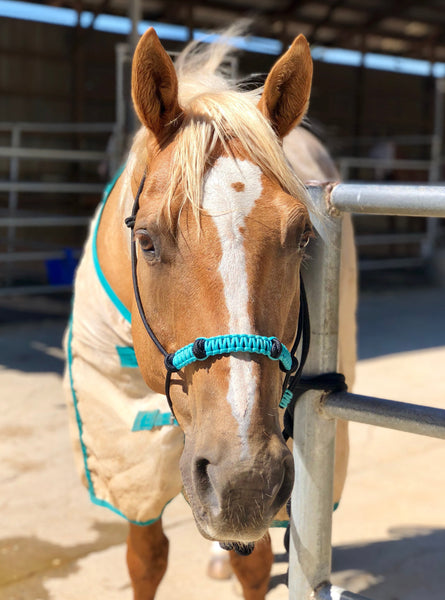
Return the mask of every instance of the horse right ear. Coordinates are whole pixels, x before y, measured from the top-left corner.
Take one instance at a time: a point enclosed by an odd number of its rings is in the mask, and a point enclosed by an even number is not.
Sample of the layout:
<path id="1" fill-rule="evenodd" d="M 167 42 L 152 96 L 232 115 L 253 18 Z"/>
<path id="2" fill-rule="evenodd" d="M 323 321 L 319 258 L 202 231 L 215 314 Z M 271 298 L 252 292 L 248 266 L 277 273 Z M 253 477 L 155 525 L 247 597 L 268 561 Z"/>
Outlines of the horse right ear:
<path id="1" fill-rule="evenodd" d="M 301 121 L 308 107 L 312 81 L 313 65 L 309 46 L 305 37 L 300 34 L 294 41 L 288 50 L 276 63 L 272 68 L 265 82 L 263 94 L 259 102 L 258 107 L 263 114 L 269 119 L 278 136 L 282 138 Z"/>
<path id="2" fill-rule="evenodd" d="M 157 136 L 166 130 L 167 126 L 180 116 L 181 111 L 178 100 L 178 82 L 174 66 L 172 61 L 163 47 L 154 29 L 150 28 L 144 34 L 137 45 L 133 59 L 132 70 L 132 96 L 135 109 L 140 121 Z"/>

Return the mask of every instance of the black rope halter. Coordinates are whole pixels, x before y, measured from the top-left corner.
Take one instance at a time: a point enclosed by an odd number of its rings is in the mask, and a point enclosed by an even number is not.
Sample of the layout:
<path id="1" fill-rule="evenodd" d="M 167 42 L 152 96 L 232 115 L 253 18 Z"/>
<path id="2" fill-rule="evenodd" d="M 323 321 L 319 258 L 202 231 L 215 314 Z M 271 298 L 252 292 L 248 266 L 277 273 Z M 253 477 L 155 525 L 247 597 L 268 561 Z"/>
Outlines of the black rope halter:
<path id="1" fill-rule="evenodd" d="M 292 400 L 293 394 L 298 383 L 309 351 L 310 335 L 310 325 L 306 294 L 302 278 L 300 273 L 300 309 L 296 336 L 290 353 L 276 338 L 265 338 L 261 336 L 230 336 L 236 339 L 236 344 L 227 344 L 224 338 L 229 336 L 218 336 L 218 338 L 199 338 L 192 344 L 173 353 L 168 353 L 159 340 L 147 320 L 141 299 L 137 271 L 137 253 L 134 229 L 137 213 L 139 209 L 139 200 L 145 183 L 146 173 L 144 173 L 138 188 L 130 217 L 125 218 L 125 224 L 132 230 L 131 251 L 132 279 L 136 303 L 140 317 L 146 331 L 158 350 L 164 357 L 164 363 L 166 368 L 165 393 L 173 416 L 174 412 L 170 395 L 171 374 L 180 370 L 182 364 L 187 364 L 195 360 L 204 360 L 211 356 L 227 354 L 234 352 L 254 352 L 264 354 L 275 360 L 280 360 L 280 367 L 286 374 L 283 384 L 283 397 L 280 406 L 287 407 Z M 180 359 L 188 349 L 191 360 L 181 363 Z M 300 360 L 295 358 L 301 341 L 301 348 Z M 218 343 L 220 347 L 215 350 L 213 348 Z"/>
<path id="2" fill-rule="evenodd" d="M 185 351 L 190 350 L 191 360 L 206 360 L 209 356 L 227 354 L 238 351 L 251 352 L 258 352 L 280 361 L 280 367 L 286 374 L 284 378 L 280 406 L 285 409 L 283 435 L 286 440 L 293 435 L 293 415 L 296 402 L 302 393 L 310 389 L 322 389 L 328 391 L 345 389 L 344 376 L 334 373 L 324 375 L 314 378 L 302 379 L 302 372 L 309 352 L 310 340 L 310 320 L 306 292 L 300 271 L 300 304 L 297 331 L 291 350 L 287 351 L 276 338 L 265 338 L 261 336 L 250 336 L 261 340 L 255 340 L 256 344 L 254 349 L 248 345 L 233 349 L 222 345 L 219 350 L 209 353 L 207 342 L 214 342 L 215 338 L 199 338 L 192 344 L 173 353 L 168 353 L 158 339 L 147 320 L 141 299 L 137 273 L 137 257 L 136 242 L 134 231 L 136 216 L 139 209 L 139 200 L 145 183 L 146 173 L 144 173 L 138 188 L 130 217 L 125 218 L 125 224 L 132 230 L 131 251 L 132 276 L 134 293 L 139 314 L 145 329 L 158 350 L 164 357 L 164 362 L 166 369 L 165 392 L 171 412 L 175 417 L 170 393 L 171 377 L 172 373 L 179 371 L 178 362 L 178 356 Z M 254 543 L 245 544 L 234 542 L 219 544 L 227 550 L 234 549 L 238 554 L 247 555 L 254 550 Z M 258 343 L 266 345 L 270 339 L 270 347 L 263 351 L 258 350 Z M 295 357 L 301 344 L 299 360 Z M 232 336 L 242 340 L 249 336 Z M 287 362 L 282 356 L 287 353 Z"/>

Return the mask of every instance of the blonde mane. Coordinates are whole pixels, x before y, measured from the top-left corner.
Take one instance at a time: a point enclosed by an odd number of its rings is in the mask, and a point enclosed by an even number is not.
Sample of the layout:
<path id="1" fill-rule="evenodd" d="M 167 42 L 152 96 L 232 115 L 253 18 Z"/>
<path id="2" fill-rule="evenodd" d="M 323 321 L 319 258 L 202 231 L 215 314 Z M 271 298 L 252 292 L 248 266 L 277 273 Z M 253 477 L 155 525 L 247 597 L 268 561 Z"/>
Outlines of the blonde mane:
<path id="1" fill-rule="evenodd" d="M 227 150 L 229 140 L 236 139 L 237 147 L 271 179 L 277 182 L 286 192 L 304 202 L 309 209 L 313 208 L 307 191 L 290 166 L 284 154 L 282 146 L 269 123 L 256 107 L 262 93 L 262 88 L 252 91 L 242 90 L 238 82 L 231 80 L 224 72 L 224 62 L 233 50 L 228 39 L 237 33 L 236 27 L 228 30 L 215 42 L 209 44 L 192 42 L 184 49 L 175 62 L 179 89 L 179 102 L 184 112 L 184 118 L 175 136 L 175 154 L 172 161 L 169 187 L 165 200 L 169 209 L 179 185 L 183 196 L 183 203 L 189 202 L 198 221 L 202 201 L 203 179 L 216 146 L 220 145 Z M 139 170 L 147 165 L 149 144 L 151 133 L 143 126 L 136 135 L 131 151 Z M 136 165 L 128 166 L 132 171 Z"/>

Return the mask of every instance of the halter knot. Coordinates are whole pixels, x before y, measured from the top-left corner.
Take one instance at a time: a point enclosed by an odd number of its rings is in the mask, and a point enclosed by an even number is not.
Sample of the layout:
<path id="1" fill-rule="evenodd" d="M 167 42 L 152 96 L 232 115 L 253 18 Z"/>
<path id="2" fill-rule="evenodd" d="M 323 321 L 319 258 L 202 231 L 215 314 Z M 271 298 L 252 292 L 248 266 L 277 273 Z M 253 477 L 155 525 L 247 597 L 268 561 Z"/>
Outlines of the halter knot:
<path id="1" fill-rule="evenodd" d="M 179 371 L 179 368 L 175 366 L 173 361 L 175 357 L 175 353 L 170 353 L 165 355 L 164 362 L 166 369 L 168 373 L 174 373 Z"/>
<path id="2" fill-rule="evenodd" d="M 205 359 L 207 356 L 207 352 L 205 346 L 205 339 L 203 338 L 197 338 L 193 344 L 192 349 L 193 355 L 194 355 L 196 359 L 201 360 Z"/>
<path id="3" fill-rule="evenodd" d="M 128 228 L 133 229 L 135 224 L 136 217 L 134 215 L 128 216 L 130 217 L 125 218 L 125 224 Z"/>
<path id="4" fill-rule="evenodd" d="M 270 357 L 273 359 L 279 359 L 280 356 L 282 352 L 282 345 L 280 341 L 276 338 L 271 341 Z"/>

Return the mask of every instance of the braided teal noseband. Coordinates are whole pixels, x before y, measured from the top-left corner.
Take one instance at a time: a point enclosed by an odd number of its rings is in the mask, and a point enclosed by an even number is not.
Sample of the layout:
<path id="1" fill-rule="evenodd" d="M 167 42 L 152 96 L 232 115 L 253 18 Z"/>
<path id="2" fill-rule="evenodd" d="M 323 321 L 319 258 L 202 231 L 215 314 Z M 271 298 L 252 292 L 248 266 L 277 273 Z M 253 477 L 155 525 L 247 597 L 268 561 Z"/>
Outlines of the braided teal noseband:
<path id="1" fill-rule="evenodd" d="M 307 302 L 303 282 L 300 276 L 300 311 L 297 332 L 292 348 L 290 352 L 277 338 L 257 335 L 243 334 L 223 335 L 207 338 L 198 338 L 193 342 L 179 349 L 173 353 L 168 353 L 157 338 L 147 321 L 140 296 L 137 275 L 137 258 L 135 237 L 133 232 L 131 246 L 132 274 L 134 292 L 137 306 L 143 324 L 148 334 L 158 349 L 164 355 L 164 361 L 167 372 L 165 384 L 165 393 L 171 410 L 174 415 L 170 394 L 170 388 L 171 374 L 197 361 L 203 361 L 211 357 L 233 354 L 242 352 L 246 353 L 263 355 L 280 363 L 280 367 L 286 374 L 283 385 L 283 392 L 280 404 L 281 408 L 286 408 L 293 396 L 294 389 L 301 376 L 302 369 L 308 353 L 310 329 L 307 308 Z M 135 199 L 131 216 L 124 220 L 126 224 L 133 231 L 137 212 L 139 208 L 139 198 L 145 182 L 145 173 L 139 186 Z M 295 356 L 301 339 L 302 346 L 300 363 Z"/>
<path id="2" fill-rule="evenodd" d="M 241 352 L 261 354 L 268 357 L 273 360 L 279 360 L 284 371 L 289 371 L 292 366 L 292 358 L 286 347 L 275 337 L 268 337 L 257 335 L 247 335 L 237 334 L 235 335 L 224 335 L 207 338 L 199 338 L 193 343 L 187 345 L 173 353 L 166 356 L 165 362 L 167 370 L 177 371 L 196 361 L 202 361 L 211 356 L 216 356 Z"/>

